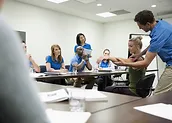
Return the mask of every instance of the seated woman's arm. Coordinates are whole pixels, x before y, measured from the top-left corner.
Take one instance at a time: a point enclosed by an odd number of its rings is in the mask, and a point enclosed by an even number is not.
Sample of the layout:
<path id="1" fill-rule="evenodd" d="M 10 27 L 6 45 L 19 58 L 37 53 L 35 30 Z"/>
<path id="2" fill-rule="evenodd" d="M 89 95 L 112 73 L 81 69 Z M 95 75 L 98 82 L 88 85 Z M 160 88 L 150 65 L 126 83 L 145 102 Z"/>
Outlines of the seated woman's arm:
<path id="1" fill-rule="evenodd" d="M 52 68 L 51 69 L 51 65 L 48 61 L 46 64 L 46 70 L 50 72 L 56 72 L 54 71 L 59 72 L 60 72 L 60 70 L 56 70 Z"/>

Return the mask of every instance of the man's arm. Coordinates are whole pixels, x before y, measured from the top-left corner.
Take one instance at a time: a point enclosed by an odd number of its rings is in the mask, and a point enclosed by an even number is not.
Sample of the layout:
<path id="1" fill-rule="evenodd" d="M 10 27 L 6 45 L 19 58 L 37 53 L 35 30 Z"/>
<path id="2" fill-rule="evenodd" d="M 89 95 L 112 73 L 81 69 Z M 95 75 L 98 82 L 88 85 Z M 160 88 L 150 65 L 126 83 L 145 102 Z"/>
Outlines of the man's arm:
<path id="1" fill-rule="evenodd" d="M 92 70 L 92 66 L 90 62 L 88 61 L 84 61 L 86 62 L 86 66 L 88 70 Z"/>
<path id="2" fill-rule="evenodd" d="M 40 72 L 40 68 L 33 59 L 31 55 L 28 56 L 30 61 L 32 64 L 34 70 L 39 73 Z"/>
<path id="3" fill-rule="evenodd" d="M 121 62 L 119 62 L 114 63 L 118 65 L 129 66 L 139 68 L 147 68 L 149 64 L 150 64 L 157 54 L 155 53 L 154 53 L 147 51 L 145 58 L 143 61 L 131 62 L 126 62 L 122 60 L 119 61 Z"/>
<path id="4" fill-rule="evenodd" d="M 8 27 L 4 21 L 0 18 L 0 56 L 1 60 L 0 65 L 0 79 L 1 77 L 0 85 L 1 83 L 0 90 L 0 115 L 0 122 L 3 123 L 49 123 L 49 122 L 45 113 L 45 109 L 38 96 L 38 93 L 35 84 L 31 78 L 29 74 L 28 67 L 28 63 L 25 56 L 24 52 L 21 46 L 19 38 L 18 38 L 12 30 Z"/>

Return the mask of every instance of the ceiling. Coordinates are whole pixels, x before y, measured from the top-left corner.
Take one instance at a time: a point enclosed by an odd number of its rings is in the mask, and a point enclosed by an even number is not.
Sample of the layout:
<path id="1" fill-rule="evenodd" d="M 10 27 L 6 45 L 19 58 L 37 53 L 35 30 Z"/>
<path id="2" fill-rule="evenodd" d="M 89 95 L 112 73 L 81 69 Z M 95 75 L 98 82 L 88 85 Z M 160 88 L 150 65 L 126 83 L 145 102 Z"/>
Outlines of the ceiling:
<path id="1" fill-rule="evenodd" d="M 49 9 L 61 12 L 72 15 L 77 16 L 88 19 L 104 23 L 108 22 L 115 21 L 130 19 L 134 18 L 135 14 L 142 10 L 147 9 L 153 11 L 155 16 L 157 16 L 157 15 L 161 17 L 163 16 L 166 17 L 171 16 L 172 18 L 172 0 L 70 0 L 67 2 L 62 3 L 58 4 L 53 3 L 46 0 L 14 0 L 20 2 Z M 115 11 L 117 10 L 125 10 L 131 12 L 131 13 L 121 15 L 107 18 L 100 17 L 95 14 L 105 12 L 111 11 Z M 153 8 L 150 6 L 154 4 L 158 6 L 155 8 Z M 97 4 L 100 3 L 103 5 L 101 7 L 97 7 Z"/>

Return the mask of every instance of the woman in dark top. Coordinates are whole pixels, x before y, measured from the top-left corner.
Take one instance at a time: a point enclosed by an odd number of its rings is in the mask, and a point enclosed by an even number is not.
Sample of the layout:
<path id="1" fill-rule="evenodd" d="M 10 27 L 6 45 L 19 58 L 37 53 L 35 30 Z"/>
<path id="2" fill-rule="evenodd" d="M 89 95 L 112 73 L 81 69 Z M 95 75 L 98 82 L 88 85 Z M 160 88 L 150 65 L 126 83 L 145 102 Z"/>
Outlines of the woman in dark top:
<path id="1" fill-rule="evenodd" d="M 110 86 L 105 88 L 105 91 L 117 93 L 129 95 L 135 95 L 135 96 L 137 95 L 136 90 L 137 89 L 132 89 L 136 87 L 136 83 L 140 80 L 139 79 L 145 76 L 145 70 L 147 69 L 143 68 L 139 69 L 137 68 L 129 67 L 129 88 L 118 88 L 114 86 Z M 129 40 L 128 44 L 129 50 L 131 54 L 139 54 L 141 51 L 142 46 L 142 42 L 141 41 L 142 37 L 135 37 L 137 38 L 133 38 Z M 104 59 L 108 59 L 115 63 L 117 63 L 119 59 L 124 61 L 127 62 L 133 62 L 133 60 L 131 58 L 127 59 L 118 58 L 112 57 L 107 57 Z M 144 58 L 141 58 L 137 60 L 141 61 L 144 60 L 142 59 Z"/>

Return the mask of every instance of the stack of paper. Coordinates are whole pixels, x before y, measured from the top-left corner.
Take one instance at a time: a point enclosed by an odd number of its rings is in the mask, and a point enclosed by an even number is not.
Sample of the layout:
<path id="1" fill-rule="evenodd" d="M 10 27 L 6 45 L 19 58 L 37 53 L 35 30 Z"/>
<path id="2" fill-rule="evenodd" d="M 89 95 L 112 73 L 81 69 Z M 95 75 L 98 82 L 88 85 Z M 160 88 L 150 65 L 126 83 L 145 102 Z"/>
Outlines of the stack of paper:
<path id="1" fill-rule="evenodd" d="M 46 112 L 49 119 L 51 123 L 86 123 L 89 118 L 91 115 L 91 113 L 87 112 L 72 112 L 62 111 L 58 111 L 50 109 L 47 109 Z"/>
<path id="2" fill-rule="evenodd" d="M 148 105 L 135 107 L 133 108 L 135 109 L 149 114 L 163 118 L 170 120 L 172 120 L 172 105 L 170 104 L 157 103 L 157 104 Z"/>
<path id="3" fill-rule="evenodd" d="M 45 75 L 44 73 L 30 73 L 30 76 L 34 78 L 42 76 L 46 76 Z"/>
<path id="4" fill-rule="evenodd" d="M 60 89 L 55 91 L 49 92 L 43 92 L 39 93 L 39 94 L 41 101 L 46 102 L 56 102 L 63 101 L 69 99 L 69 94 L 73 93 L 71 94 L 74 94 L 72 96 L 77 98 L 78 97 L 84 97 L 86 101 L 107 101 L 107 96 L 98 91 L 94 90 L 88 90 L 80 89 L 72 88 L 69 88 L 65 89 Z"/>
<path id="5" fill-rule="evenodd" d="M 69 98 L 68 94 L 65 89 L 60 89 L 55 91 L 49 92 L 43 92 L 39 93 L 39 94 L 41 101 L 46 102 L 57 102 L 67 100 Z"/>
<path id="6" fill-rule="evenodd" d="M 67 88 L 68 93 L 74 93 L 78 95 L 74 95 L 72 96 L 76 96 L 80 97 L 82 93 L 82 96 L 84 92 L 84 94 L 85 100 L 88 101 L 107 101 L 107 96 L 96 90 L 88 90 L 90 89 L 86 90 L 82 89 L 71 88 Z"/>

